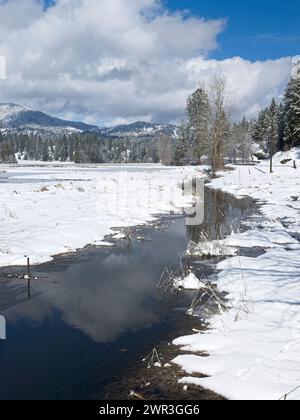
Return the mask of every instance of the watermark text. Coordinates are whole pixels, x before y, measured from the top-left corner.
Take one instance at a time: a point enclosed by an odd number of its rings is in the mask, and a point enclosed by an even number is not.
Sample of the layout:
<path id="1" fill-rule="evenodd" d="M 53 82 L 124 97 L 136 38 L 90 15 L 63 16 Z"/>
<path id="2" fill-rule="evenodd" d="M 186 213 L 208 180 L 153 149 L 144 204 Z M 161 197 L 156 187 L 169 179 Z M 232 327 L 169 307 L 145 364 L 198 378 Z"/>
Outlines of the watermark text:
<path id="1" fill-rule="evenodd" d="M 6 79 L 6 61 L 4 56 L 2 55 L 0 55 L 0 79 Z"/>
<path id="2" fill-rule="evenodd" d="M 0 314 L 0 340 L 5 340 L 6 338 L 6 319 L 2 316 Z"/>

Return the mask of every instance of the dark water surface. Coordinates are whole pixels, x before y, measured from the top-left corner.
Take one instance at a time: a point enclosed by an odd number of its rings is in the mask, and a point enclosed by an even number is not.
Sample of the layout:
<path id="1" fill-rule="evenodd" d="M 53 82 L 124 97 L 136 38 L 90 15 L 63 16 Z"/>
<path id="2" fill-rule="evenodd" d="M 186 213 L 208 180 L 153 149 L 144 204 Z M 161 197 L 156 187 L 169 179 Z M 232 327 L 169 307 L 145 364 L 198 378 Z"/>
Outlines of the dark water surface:
<path id="1" fill-rule="evenodd" d="M 178 267 L 181 255 L 185 250 L 190 239 L 196 240 L 203 230 L 212 240 L 231 232 L 232 226 L 237 228 L 242 220 L 246 219 L 253 209 L 253 203 L 249 200 L 236 200 L 225 194 L 206 190 L 206 219 L 201 227 L 186 227 L 184 218 L 180 217 L 162 219 L 159 230 L 152 227 L 136 228 L 135 233 L 147 240 L 116 241 L 113 248 L 87 248 L 75 255 L 56 258 L 54 262 L 33 268 L 33 274 L 39 277 L 32 282 L 32 296 L 28 300 L 26 281 L 18 279 L 7 279 L 8 273 L 13 273 L 12 269 L 0 269 L 0 313 L 7 319 L 7 341 L 0 340 L 0 399 L 104 399 L 106 387 L 134 366 L 153 349 L 158 341 L 169 341 L 176 337 L 186 322 L 186 334 L 190 333 L 190 322 L 185 312 L 190 303 L 190 295 L 167 296 L 156 287 L 162 272 L 166 266 L 173 268 Z M 203 262 L 201 270 L 208 271 L 210 266 Z"/>

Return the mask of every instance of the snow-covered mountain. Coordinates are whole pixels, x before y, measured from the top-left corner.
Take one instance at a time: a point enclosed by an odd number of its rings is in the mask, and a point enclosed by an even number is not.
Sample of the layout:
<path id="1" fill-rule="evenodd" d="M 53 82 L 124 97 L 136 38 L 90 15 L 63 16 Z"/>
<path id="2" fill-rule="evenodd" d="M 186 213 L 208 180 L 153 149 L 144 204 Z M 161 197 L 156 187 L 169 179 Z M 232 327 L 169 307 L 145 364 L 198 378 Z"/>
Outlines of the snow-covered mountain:
<path id="1" fill-rule="evenodd" d="M 0 104 L 0 130 L 3 134 L 26 133 L 41 134 L 39 135 L 48 134 L 53 135 L 66 133 L 66 134 L 79 132 L 98 132 L 99 130 L 97 126 L 90 125 L 79 122 L 73 122 L 64 120 L 50 116 L 42 112 L 32 110 L 21 105 L 7 103 L 5 104 Z"/>
<path id="2" fill-rule="evenodd" d="M 0 104 L 0 132 L 3 134 L 24 134 L 53 135 L 90 132 L 100 134 L 104 136 L 118 138 L 130 137 L 131 138 L 141 138 L 153 137 L 161 134 L 176 135 L 176 126 L 172 125 L 167 125 L 153 124 L 141 121 L 126 125 L 120 125 L 107 128 L 101 128 L 97 126 L 87 124 L 80 122 L 67 121 L 62 119 L 53 117 L 40 111 L 34 111 L 24 106 L 11 103 Z"/>
<path id="3" fill-rule="evenodd" d="M 154 124 L 142 121 L 138 121 L 127 125 L 126 124 L 114 126 L 113 127 L 101 129 L 101 132 L 103 135 L 117 137 L 152 137 L 161 134 L 168 134 L 172 136 L 176 134 L 177 127 L 174 125 L 170 125 Z"/>

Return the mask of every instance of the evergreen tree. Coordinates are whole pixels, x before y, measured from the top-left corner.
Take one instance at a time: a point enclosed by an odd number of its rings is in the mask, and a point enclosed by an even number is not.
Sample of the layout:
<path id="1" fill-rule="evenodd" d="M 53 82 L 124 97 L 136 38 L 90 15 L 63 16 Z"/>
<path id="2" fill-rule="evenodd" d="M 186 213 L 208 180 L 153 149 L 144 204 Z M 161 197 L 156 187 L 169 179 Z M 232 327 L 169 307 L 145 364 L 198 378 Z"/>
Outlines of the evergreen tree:
<path id="1" fill-rule="evenodd" d="M 252 137 L 254 141 L 258 144 L 266 151 L 265 136 L 266 138 L 267 124 L 266 118 L 267 116 L 268 108 L 266 108 L 261 111 L 258 116 L 253 125 L 252 133 Z"/>
<path id="2" fill-rule="evenodd" d="M 203 156 L 209 154 L 210 146 L 210 134 L 211 112 L 211 108 L 208 96 L 206 92 L 203 88 L 199 88 L 188 98 L 187 102 L 186 111 L 189 121 L 191 129 L 193 148 L 193 153 L 194 163 L 200 164 Z"/>
<path id="3" fill-rule="evenodd" d="M 9 142 L 5 141 L 2 140 L 0 143 L 0 163 L 14 164 L 17 163 L 14 152 L 13 146 Z"/>
<path id="4" fill-rule="evenodd" d="M 188 125 L 183 123 L 182 123 L 180 128 L 179 131 L 179 135 L 177 143 L 175 147 L 174 154 L 174 164 L 178 166 L 188 165 L 189 161 L 190 137 L 190 129 Z"/>
<path id="5" fill-rule="evenodd" d="M 291 78 L 287 87 L 284 98 L 284 140 L 286 145 L 290 147 L 299 146 L 300 144 L 300 70 L 299 68 Z"/>
<path id="6" fill-rule="evenodd" d="M 278 112 L 278 150 L 283 151 L 284 151 L 285 146 L 284 135 L 284 125 L 285 127 L 284 107 L 282 101 L 279 105 Z"/>
<path id="7" fill-rule="evenodd" d="M 273 173 L 273 155 L 278 151 L 279 133 L 279 108 L 274 98 L 266 114 L 265 120 L 266 128 L 265 137 L 268 147 L 268 151 L 270 159 L 270 172 Z"/>
<path id="8" fill-rule="evenodd" d="M 284 113 L 283 106 L 276 103 L 275 99 L 273 99 L 270 106 L 262 110 L 259 115 L 257 119 L 253 125 L 252 132 L 252 137 L 255 142 L 262 148 L 265 154 L 269 156 L 271 155 L 273 156 L 277 151 L 282 150 L 283 146 L 283 135 Z"/>

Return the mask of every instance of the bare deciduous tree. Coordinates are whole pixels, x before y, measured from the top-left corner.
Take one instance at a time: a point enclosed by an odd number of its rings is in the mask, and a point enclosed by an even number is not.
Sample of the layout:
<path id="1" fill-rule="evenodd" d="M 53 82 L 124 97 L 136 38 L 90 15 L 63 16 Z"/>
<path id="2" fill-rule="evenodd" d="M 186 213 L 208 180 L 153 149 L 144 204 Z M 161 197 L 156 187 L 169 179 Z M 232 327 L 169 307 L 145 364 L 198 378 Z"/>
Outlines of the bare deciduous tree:
<path id="1" fill-rule="evenodd" d="M 159 148 L 159 154 L 160 162 L 165 165 L 171 165 L 173 161 L 174 148 L 172 139 L 170 136 L 166 135 L 161 135 L 158 140 Z"/>
<path id="2" fill-rule="evenodd" d="M 250 124 L 247 121 L 245 117 L 241 122 L 235 123 L 232 125 L 228 139 L 225 146 L 226 156 L 230 161 L 230 163 L 236 163 L 239 161 L 246 163 L 250 161 L 254 152 L 254 147 L 252 143 L 251 130 Z"/>
<path id="3" fill-rule="evenodd" d="M 213 115 L 212 126 L 212 155 L 211 157 L 213 172 L 223 169 L 224 165 L 224 146 L 229 134 L 230 126 L 227 109 L 228 109 L 229 93 L 226 79 L 221 77 L 215 77 L 212 82 L 210 88 L 210 97 Z"/>

